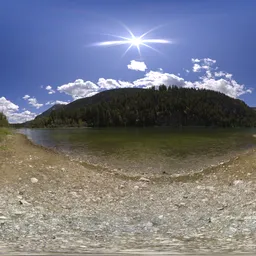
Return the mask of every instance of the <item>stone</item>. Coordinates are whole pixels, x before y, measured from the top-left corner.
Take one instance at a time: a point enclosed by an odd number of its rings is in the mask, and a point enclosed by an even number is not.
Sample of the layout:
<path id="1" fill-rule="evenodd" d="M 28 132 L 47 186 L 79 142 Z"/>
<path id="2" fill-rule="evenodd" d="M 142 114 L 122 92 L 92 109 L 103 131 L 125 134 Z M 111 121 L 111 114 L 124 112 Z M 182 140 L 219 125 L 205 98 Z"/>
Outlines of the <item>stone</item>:
<path id="1" fill-rule="evenodd" d="M 137 190 L 135 191 L 139 190 L 139 186 L 135 185 L 137 186 L 134 186 L 134 190 Z"/>
<path id="2" fill-rule="evenodd" d="M 233 183 L 234 186 L 237 186 L 243 184 L 243 181 L 241 180 L 235 180 Z"/>
<path id="3" fill-rule="evenodd" d="M 144 177 L 141 177 L 139 180 L 139 181 L 144 182 L 150 182 L 150 180 Z"/>
<path id="4" fill-rule="evenodd" d="M 32 184 L 33 183 L 37 183 L 38 181 L 38 179 L 34 177 L 32 178 L 31 179 Z"/>
<path id="5" fill-rule="evenodd" d="M 27 201 L 23 199 L 24 200 L 21 200 L 19 201 L 20 205 L 28 206 L 31 205 L 31 204 L 27 202 Z"/>

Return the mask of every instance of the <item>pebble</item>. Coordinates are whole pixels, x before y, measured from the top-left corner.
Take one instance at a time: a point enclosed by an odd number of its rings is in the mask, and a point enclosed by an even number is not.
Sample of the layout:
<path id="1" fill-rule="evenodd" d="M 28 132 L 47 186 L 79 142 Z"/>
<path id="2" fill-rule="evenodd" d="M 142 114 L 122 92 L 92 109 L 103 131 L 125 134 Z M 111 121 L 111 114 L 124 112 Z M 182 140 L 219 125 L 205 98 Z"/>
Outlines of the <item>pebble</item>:
<path id="1" fill-rule="evenodd" d="M 31 179 L 32 184 L 33 183 L 37 183 L 38 181 L 38 179 L 34 177 L 32 178 Z"/>
<path id="2" fill-rule="evenodd" d="M 19 203 L 22 205 L 27 206 L 32 205 L 30 203 L 23 199 L 24 200 L 20 200 Z"/>
<path id="3" fill-rule="evenodd" d="M 242 180 L 235 180 L 233 183 L 234 187 L 235 186 L 243 184 L 243 181 Z"/>
<path id="4" fill-rule="evenodd" d="M 78 197 L 79 197 L 77 193 L 78 192 L 73 191 L 69 193 L 72 195 L 72 196 L 77 198 Z"/>
<path id="5" fill-rule="evenodd" d="M 141 177 L 139 180 L 139 181 L 144 182 L 150 182 L 150 180 L 144 177 Z"/>

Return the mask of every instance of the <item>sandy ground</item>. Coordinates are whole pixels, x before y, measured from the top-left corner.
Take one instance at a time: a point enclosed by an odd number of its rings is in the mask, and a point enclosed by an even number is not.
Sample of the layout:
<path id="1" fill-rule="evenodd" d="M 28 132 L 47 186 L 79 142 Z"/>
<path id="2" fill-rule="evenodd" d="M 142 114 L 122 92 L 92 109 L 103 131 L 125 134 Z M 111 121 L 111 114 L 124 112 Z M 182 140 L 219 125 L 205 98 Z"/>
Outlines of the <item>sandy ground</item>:
<path id="1" fill-rule="evenodd" d="M 0 254 L 6 252 L 100 252 L 161 251 L 178 252 L 256 252 L 256 239 L 256 152 L 253 151 L 196 175 L 172 178 L 165 175 L 159 178 L 135 177 L 120 175 L 116 172 L 105 172 L 81 164 L 53 151 L 34 145 L 22 135 L 16 134 L 7 136 L 5 141 L 0 145 Z"/>

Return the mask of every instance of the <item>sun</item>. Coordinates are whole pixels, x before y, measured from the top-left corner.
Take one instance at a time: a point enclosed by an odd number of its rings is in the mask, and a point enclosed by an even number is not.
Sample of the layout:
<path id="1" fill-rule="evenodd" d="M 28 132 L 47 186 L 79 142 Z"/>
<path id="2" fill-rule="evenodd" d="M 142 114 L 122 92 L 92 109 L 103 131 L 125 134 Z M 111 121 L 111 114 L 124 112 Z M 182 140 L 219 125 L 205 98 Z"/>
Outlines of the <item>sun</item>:
<path id="1" fill-rule="evenodd" d="M 130 38 L 117 35 L 107 34 L 103 34 L 105 35 L 114 37 L 120 40 L 117 40 L 101 42 L 93 44 L 93 46 L 115 46 L 127 44 L 129 45 L 128 47 L 122 56 L 123 57 L 132 47 L 136 47 L 140 56 L 141 56 L 141 47 L 143 46 L 162 54 L 161 52 L 149 45 L 150 44 L 172 44 L 173 42 L 172 40 L 162 39 L 147 39 L 144 37 L 155 30 L 159 29 L 162 25 L 153 28 L 138 37 L 135 36 L 129 28 L 125 25 L 121 23 L 120 23 L 130 35 Z"/>
<path id="2" fill-rule="evenodd" d="M 130 40 L 132 45 L 137 47 L 141 45 L 142 43 L 143 45 L 143 42 L 141 38 L 139 37 L 135 37 Z"/>

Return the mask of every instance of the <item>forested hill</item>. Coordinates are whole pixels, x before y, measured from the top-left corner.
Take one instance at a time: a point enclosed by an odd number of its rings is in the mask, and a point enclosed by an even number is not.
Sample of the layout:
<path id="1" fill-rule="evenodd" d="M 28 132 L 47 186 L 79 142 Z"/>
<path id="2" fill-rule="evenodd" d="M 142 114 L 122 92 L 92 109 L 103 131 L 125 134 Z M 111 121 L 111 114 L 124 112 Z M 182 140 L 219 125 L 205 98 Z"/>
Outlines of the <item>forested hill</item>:
<path id="1" fill-rule="evenodd" d="M 238 99 L 231 98 L 221 93 L 213 91 L 184 88 L 160 86 L 159 91 L 154 88 L 148 89 L 137 89 L 133 88 L 125 89 L 118 89 L 105 91 L 88 98 L 80 99 L 60 108 L 50 112 L 50 114 L 41 116 L 28 123 L 27 126 L 34 127 L 49 127 L 82 126 L 97 127 L 120 126 L 208 126 L 231 127 L 251 127 L 256 125 L 256 112 L 242 101 Z"/>

